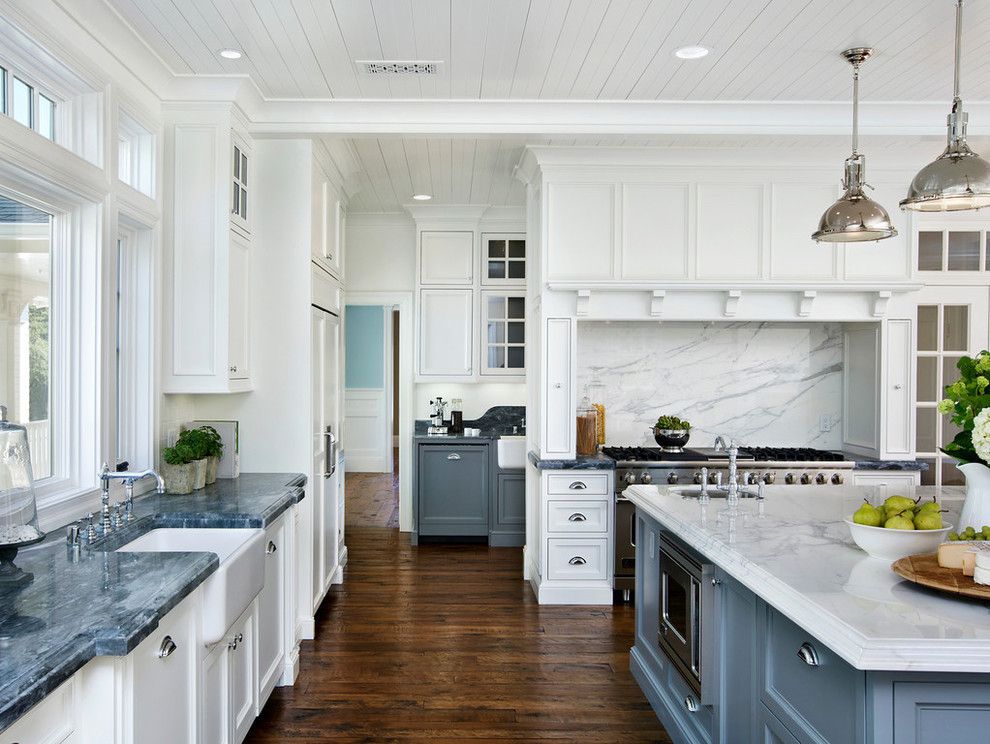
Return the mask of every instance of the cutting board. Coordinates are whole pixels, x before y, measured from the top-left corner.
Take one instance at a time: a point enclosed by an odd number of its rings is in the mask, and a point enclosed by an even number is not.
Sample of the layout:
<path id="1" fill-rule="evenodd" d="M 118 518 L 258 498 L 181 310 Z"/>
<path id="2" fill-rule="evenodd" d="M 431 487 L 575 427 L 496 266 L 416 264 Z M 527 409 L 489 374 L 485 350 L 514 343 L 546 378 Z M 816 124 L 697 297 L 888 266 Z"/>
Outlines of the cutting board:
<path id="1" fill-rule="evenodd" d="M 908 580 L 921 585 L 947 592 L 990 601 L 990 586 L 976 584 L 971 577 L 966 576 L 959 570 L 939 567 L 936 553 L 911 555 L 896 561 L 890 566 L 894 572 Z"/>

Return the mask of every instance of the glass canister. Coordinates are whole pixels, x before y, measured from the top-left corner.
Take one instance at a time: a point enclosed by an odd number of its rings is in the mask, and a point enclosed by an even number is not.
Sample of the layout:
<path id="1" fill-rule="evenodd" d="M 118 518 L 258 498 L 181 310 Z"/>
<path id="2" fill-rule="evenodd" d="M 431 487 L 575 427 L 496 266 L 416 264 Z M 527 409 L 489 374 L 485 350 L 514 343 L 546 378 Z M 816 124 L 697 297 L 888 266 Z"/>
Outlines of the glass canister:
<path id="1" fill-rule="evenodd" d="M 30 580 L 30 574 L 24 574 L 12 564 L 18 548 L 38 542 L 44 538 L 44 533 L 39 529 L 30 455 L 26 427 L 7 422 L 6 408 L 0 405 L 0 587 Z"/>
<path id="2" fill-rule="evenodd" d="M 464 434 L 463 413 L 463 403 L 462 399 L 454 398 L 451 403 L 450 418 L 450 426 L 449 433 L 454 434 Z"/>
<path id="3" fill-rule="evenodd" d="M 581 456 L 590 456 L 597 454 L 597 419 L 598 413 L 588 398 L 584 397 L 578 407 L 576 419 L 576 455 Z"/>

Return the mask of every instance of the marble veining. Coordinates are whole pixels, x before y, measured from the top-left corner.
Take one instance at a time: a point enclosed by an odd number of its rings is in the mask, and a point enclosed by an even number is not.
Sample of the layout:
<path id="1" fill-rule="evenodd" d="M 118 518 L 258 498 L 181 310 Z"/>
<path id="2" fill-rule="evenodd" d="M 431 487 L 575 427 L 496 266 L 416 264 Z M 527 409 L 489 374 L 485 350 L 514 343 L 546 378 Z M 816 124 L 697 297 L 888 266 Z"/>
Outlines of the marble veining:
<path id="1" fill-rule="evenodd" d="M 870 558 L 854 544 L 844 520 L 866 496 L 874 496 L 872 488 L 850 486 L 832 487 L 809 498 L 808 490 L 799 486 L 768 486 L 765 501 L 743 500 L 737 517 L 727 515 L 724 502 L 712 500 L 707 507 L 672 492 L 667 487 L 631 486 L 623 494 L 694 549 L 712 561 L 858 669 L 894 671 L 985 672 L 990 668 L 990 607 L 986 603 L 952 597 L 913 585 L 892 572 L 887 562 Z M 954 487 L 914 489 L 916 497 L 938 495 L 950 523 L 957 519 L 965 490 Z"/>
<path id="2" fill-rule="evenodd" d="M 114 548 L 156 527 L 264 528 L 304 495 L 305 476 L 297 474 L 242 474 L 238 479 L 218 480 L 216 484 L 189 495 L 151 495 L 135 500 L 136 521 L 118 534 L 73 554 L 65 544 L 63 529 L 52 530 L 46 541 L 20 551 L 15 564 L 34 575 L 34 581 L 20 590 L 0 589 L 0 732 L 96 656 L 128 654 L 158 626 L 160 620 L 219 566 L 218 556 L 209 552 L 181 553 L 113 552 Z"/>
<path id="3" fill-rule="evenodd" d="M 525 433 L 526 406 L 495 406 L 490 408 L 477 419 L 464 419 L 464 426 L 468 428 L 476 428 L 480 430 L 480 436 L 484 438 L 496 438 L 503 435 L 520 434 Z M 426 436 L 430 421 L 426 419 L 415 420 L 414 435 L 419 436 Z M 514 426 L 518 431 L 513 431 Z"/>
<path id="4" fill-rule="evenodd" d="M 580 456 L 574 459 L 541 458 L 535 451 L 530 451 L 527 458 L 537 469 L 544 470 L 613 470 L 617 465 L 615 460 L 600 453 L 590 456 Z"/>
<path id="5" fill-rule="evenodd" d="M 773 446 L 810 446 L 828 450 L 841 447 L 842 374 L 843 364 L 842 325 L 834 323 L 708 322 L 593 322 L 578 323 L 577 350 L 578 392 L 606 405 L 606 435 L 609 445 L 654 445 L 650 430 L 661 412 L 688 419 L 694 425 L 690 446 L 710 446 L 716 435 L 733 436 L 742 444 Z M 831 431 L 821 432 L 823 415 L 831 421 Z"/>

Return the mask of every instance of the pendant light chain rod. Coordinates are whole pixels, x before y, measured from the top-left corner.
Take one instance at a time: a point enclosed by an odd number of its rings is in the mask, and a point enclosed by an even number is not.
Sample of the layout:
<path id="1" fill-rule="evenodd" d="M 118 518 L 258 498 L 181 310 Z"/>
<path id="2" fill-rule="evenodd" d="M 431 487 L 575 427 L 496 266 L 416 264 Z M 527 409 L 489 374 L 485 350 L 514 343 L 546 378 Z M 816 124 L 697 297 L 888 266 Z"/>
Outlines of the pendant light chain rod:
<path id="1" fill-rule="evenodd" d="M 853 110 L 852 143 L 852 153 L 854 157 L 858 154 L 858 115 L 859 93 L 859 62 L 853 62 Z"/>
<path id="2" fill-rule="evenodd" d="M 963 0 L 957 0 L 955 34 L 954 80 L 953 110 L 957 109 L 961 103 L 960 92 L 961 47 L 962 29 L 962 8 Z"/>

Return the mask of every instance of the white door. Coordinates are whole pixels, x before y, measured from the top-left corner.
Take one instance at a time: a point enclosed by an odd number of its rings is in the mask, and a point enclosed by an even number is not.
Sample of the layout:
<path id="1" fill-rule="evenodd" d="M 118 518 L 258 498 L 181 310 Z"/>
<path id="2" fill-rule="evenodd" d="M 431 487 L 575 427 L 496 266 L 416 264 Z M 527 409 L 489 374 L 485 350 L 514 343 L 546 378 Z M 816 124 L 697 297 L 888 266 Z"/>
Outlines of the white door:
<path id="1" fill-rule="evenodd" d="M 422 231 L 420 242 L 420 283 L 424 285 L 471 285 L 474 277 L 474 233 L 469 231 Z"/>
<path id="2" fill-rule="evenodd" d="M 249 315 L 249 244 L 236 233 L 231 232 L 230 236 L 229 269 L 228 367 L 229 379 L 249 379 L 250 340 Z"/>
<path id="3" fill-rule="evenodd" d="M 228 676 L 228 652 L 227 640 L 222 640 L 213 647 L 202 663 L 200 703 L 200 741 L 215 744 L 230 744 L 230 722 Z"/>

